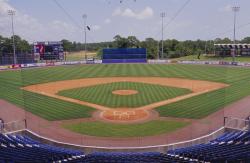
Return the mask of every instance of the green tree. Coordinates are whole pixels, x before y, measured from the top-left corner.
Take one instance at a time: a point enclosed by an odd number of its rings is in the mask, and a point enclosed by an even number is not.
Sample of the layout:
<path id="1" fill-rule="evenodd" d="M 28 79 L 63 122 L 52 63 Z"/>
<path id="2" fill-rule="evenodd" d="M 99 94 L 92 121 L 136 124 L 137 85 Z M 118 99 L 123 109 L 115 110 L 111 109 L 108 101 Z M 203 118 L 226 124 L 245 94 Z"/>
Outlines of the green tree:
<path id="1" fill-rule="evenodd" d="M 242 43 L 250 44 L 250 37 L 245 37 L 245 38 L 241 40 L 241 44 Z"/>
<path id="2" fill-rule="evenodd" d="M 18 53 L 31 53 L 31 49 L 32 49 L 31 45 L 25 40 L 24 40 L 19 36 L 15 36 L 16 51 Z"/>
<path id="3" fill-rule="evenodd" d="M 60 41 L 64 44 L 63 45 L 64 51 L 72 51 L 73 50 L 73 46 L 72 42 L 71 42 L 68 40 L 64 39 Z"/>
<path id="4" fill-rule="evenodd" d="M 152 38 L 146 38 L 144 42 L 143 40 L 141 43 L 141 47 L 144 48 L 148 49 L 147 50 L 147 58 L 150 59 L 154 59 L 158 58 L 158 46 L 157 48 L 158 44 L 158 41 L 157 41 Z"/>
<path id="5" fill-rule="evenodd" d="M 116 35 L 114 38 L 114 43 L 117 48 L 128 48 L 129 46 L 128 40 L 126 38 L 119 36 L 121 35 Z"/>
<path id="6" fill-rule="evenodd" d="M 128 36 L 127 40 L 128 44 L 128 47 L 131 48 L 139 48 L 140 44 L 140 41 L 134 36 Z"/>

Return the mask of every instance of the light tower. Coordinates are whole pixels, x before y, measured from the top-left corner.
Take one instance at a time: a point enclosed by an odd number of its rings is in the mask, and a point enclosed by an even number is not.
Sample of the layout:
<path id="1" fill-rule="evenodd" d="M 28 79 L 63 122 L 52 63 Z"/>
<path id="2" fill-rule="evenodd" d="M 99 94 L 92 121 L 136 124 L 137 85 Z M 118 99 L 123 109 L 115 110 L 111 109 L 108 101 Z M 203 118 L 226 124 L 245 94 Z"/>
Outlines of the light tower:
<path id="1" fill-rule="evenodd" d="M 84 46 L 85 56 L 85 60 L 87 56 L 87 50 L 86 52 L 87 48 L 86 46 L 87 38 L 87 26 L 86 25 L 87 15 L 85 14 L 84 13 L 82 17 L 84 21 Z"/>
<path id="2" fill-rule="evenodd" d="M 238 11 L 239 13 L 240 7 L 236 6 L 234 6 L 233 5 L 232 10 L 234 13 L 234 28 L 233 39 L 234 43 L 233 58 L 233 62 L 235 62 L 236 50 L 236 44 L 235 46 L 236 42 L 236 15 Z"/>
<path id="3" fill-rule="evenodd" d="M 165 12 L 161 12 L 160 15 L 160 16 L 162 19 L 162 40 L 161 44 L 162 42 L 161 49 L 161 57 L 163 57 L 163 46 L 164 32 L 164 18 L 166 17 L 166 13 Z"/>
<path id="4" fill-rule="evenodd" d="M 14 34 L 15 36 L 14 31 L 14 23 L 13 18 L 15 14 L 15 11 L 13 10 L 8 10 L 8 15 L 12 16 L 11 17 L 12 29 L 12 34 L 13 48 L 13 63 L 16 64 L 16 54 L 15 45 L 15 41 Z"/>

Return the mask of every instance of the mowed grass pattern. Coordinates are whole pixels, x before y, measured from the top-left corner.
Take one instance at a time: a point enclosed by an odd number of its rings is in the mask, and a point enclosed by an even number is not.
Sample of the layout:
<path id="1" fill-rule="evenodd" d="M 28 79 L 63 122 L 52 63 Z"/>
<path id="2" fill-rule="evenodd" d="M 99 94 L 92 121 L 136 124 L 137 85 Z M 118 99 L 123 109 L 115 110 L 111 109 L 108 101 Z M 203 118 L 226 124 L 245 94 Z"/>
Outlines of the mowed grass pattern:
<path id="1" fill-rule="evenodd" d="M 250 95 L 250 70 L 249 68 L 197 65 L 181 65 L 173 64 L 169 65 L 141 64 L 115 64 L 113 65 L 84 65 L 66 66 L 43 68 L 28 69 L 15 71 L 4 71 L 0 72 L 0 98 L 7 100 L 37 115 L 49 120 L 59 120 L 89 117 L 94 109 L 84 106 L 64 101 L 29 92 L 23 91 L 19 88 L 27 85 L 57 81 L 74 79 L 98 77 L 133 76 L 132 77 L 140 76 L 169 77 L 184 78 L 198 80 L 205 80 L 225 83 L 230 84 L 230 87 L 204 94 L 161 107 L 156 109 L 160 114 L 162 116 L 169 116 L 187 118 L 202 118 L 220 109 L 225 106 L 246 96 Z"/>
<path id="2" fill-rule="evenodd" d="M 173 60 L 181 60 L 185 61 L 189 60 L 204 61 L 223 61 L 232 62 L 232 58 L 231 56 L 223 57 L 213 56 L 209 56 L 201 55 L 199 59 L 198 60 L 198 55 L 191 55 L 182 57 L 178 58 L 171 59 Z M 236 56 L 235 59 L 236 62 L 250 62 L 250 57 L 246 56 Z"/>
<path id="3" fill-rule="evenodd" d="M 156 102 L 162 101 L 182 95 L 189 93 L 191 93 L 191 91 L 187 89 L 177 88 L 158 85 L 154 84 L 150 84 L 133 82 L 113 82 L 115 83 L 103 84 L 93 86 L 73 89 L 60 91 L 58 94 L 64 96 L 92 103 L 116 108 L 119 107 L 132 107 L 130 108 L 142 106 Z M 113 94 L 112 92 L 116 90 L 135 90 L 139 93 L 132 95 L 126 96 Z"/>
<path id="4" fill-rule="evenodd" d="M 148 122 L 141 124 L 117 124 L 98 122 L 86 122 L 71 124 L 64 124 L 63 127 L 77 133 L 85 134 L 93 136 L 108 137 L 138 137 L 156 135 L 165 133 L 172 132 L 189 124 L 186 122 L 170 121 L 156 120 L 154 121 Z"/>

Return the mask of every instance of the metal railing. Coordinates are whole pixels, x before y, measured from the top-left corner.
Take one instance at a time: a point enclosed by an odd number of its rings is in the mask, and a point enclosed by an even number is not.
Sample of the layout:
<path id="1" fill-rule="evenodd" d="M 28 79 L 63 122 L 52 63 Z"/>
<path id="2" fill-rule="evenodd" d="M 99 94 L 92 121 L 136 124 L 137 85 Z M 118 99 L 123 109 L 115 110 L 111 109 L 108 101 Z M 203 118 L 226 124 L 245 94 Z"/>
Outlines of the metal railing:
<path id="1" fill-rule="evenodd" d="M 246 119 L 242 119 L 233 117 L 225 117 L 224 120 L 224 124 L 225 128 L 237 130 L 248 130 L 250 126 L 250 120 Z"/>
<path id="2" fill-rule="evenodd" d="M 27 124 L 25 119 L 21 120 L 15 121 L 13 121 L 5 123 L 0 123 L 0 133 L 9 133 L 25 130 L 27 128 Z"/>

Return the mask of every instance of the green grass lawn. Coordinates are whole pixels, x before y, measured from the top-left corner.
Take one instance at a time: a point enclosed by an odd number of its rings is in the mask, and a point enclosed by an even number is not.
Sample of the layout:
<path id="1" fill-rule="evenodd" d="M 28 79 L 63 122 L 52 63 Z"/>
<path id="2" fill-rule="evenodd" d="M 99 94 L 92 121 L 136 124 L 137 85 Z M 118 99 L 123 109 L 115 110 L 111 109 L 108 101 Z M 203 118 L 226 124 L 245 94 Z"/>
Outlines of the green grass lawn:
<path id="1" fill-rule="evenodd" d="M 85 60 L 85 51 L 80 51 L 78 52 L 71 52 L 66 54 L 66 61 L 76 61 Z M 95 58 L 96 56 L 96 52 L 93 52 L 87 51 L 87 55 L 86 53 L 87 58 Z"/>
<path id="2" fill-rule="evenodd" d="M 205 80 L 226 83 L 231 85 L 226 88 L 186 99 L 175 103 L 160 107 L 156 109 L 160 114 L 162 116 L 169 116 L 187 118 L 202 118 L 218 110 L 231 103 L 249 95 L 250 95 L 250 68 L 213 66 L 203 65 L 189 65 L 173 64 L 169 65 L 139 64 L 119 64 L 103 65 L 83 65 L 65 66 L 44 68 L 28 69 L 17 71 L 4 71 L 0 72 L 0 98 L 7 100 L 39 116 L 52 121 L 57 120 L 80 118 L 89 117 L 94 109 L 88 107 L 41 95 L 25 91 L 20 90 L 20 87 L 35 84 L 56 81 L 75 79 L 97 77 L 133 76 L 134 77 L 138 76 L 165 77 L 171 77 L 184 78 L 198 80 Z"/>
<path id="3" fill-rule="evenodd" d="M 72 131 L 75 132 L 79 133 L 93 136 L 108 137 L 138 137 L 155 135 L 172 132 L 189 124 L 185 122 L 169 121 L 156 120 L 154 121 L 148 122 L 141 124 L 117 124 L 98 122 L 85 122 L 73 124 L 64 124 L 63 127 Z"/>
<path id="4" fill-rule="evenodd" d="M 113 82 L 115 83 L 104 84 L 93 86 L 73 89 L 60 91 L 58 94 L 64 96 L 85 101 L 92 103 L 106 106 L 111 107 L 137 107 L 142 106 L 156 102 L 165 100 L 189 93 L 191 93 L 191 91 L 187 89 L 170 87 L 153 84 L 140 83 L 132 82 Z M 112 94 L 112 91 L 116 90 L 137 90 L 138 92 L 137 94 L 126 96 Z"/>
<path id="5" fill-rule="evenodd" d="M 171 59 L 174 60 L 189 60 L 204 61 L 216 61 L 220 60 L 221 61 L 226 61 L 230 62 L 232 61 L 232 57 L 223 57 L 213 56 L 209 56 L 201 55 L 199 60 L 197 57 L 199 56 L 195 55 L 190 55 L 188 56 L 177 58 Z M 236 56 L 235 61 L 238 62 L 250 62 L 250 57 L 240 56 Z"/>

